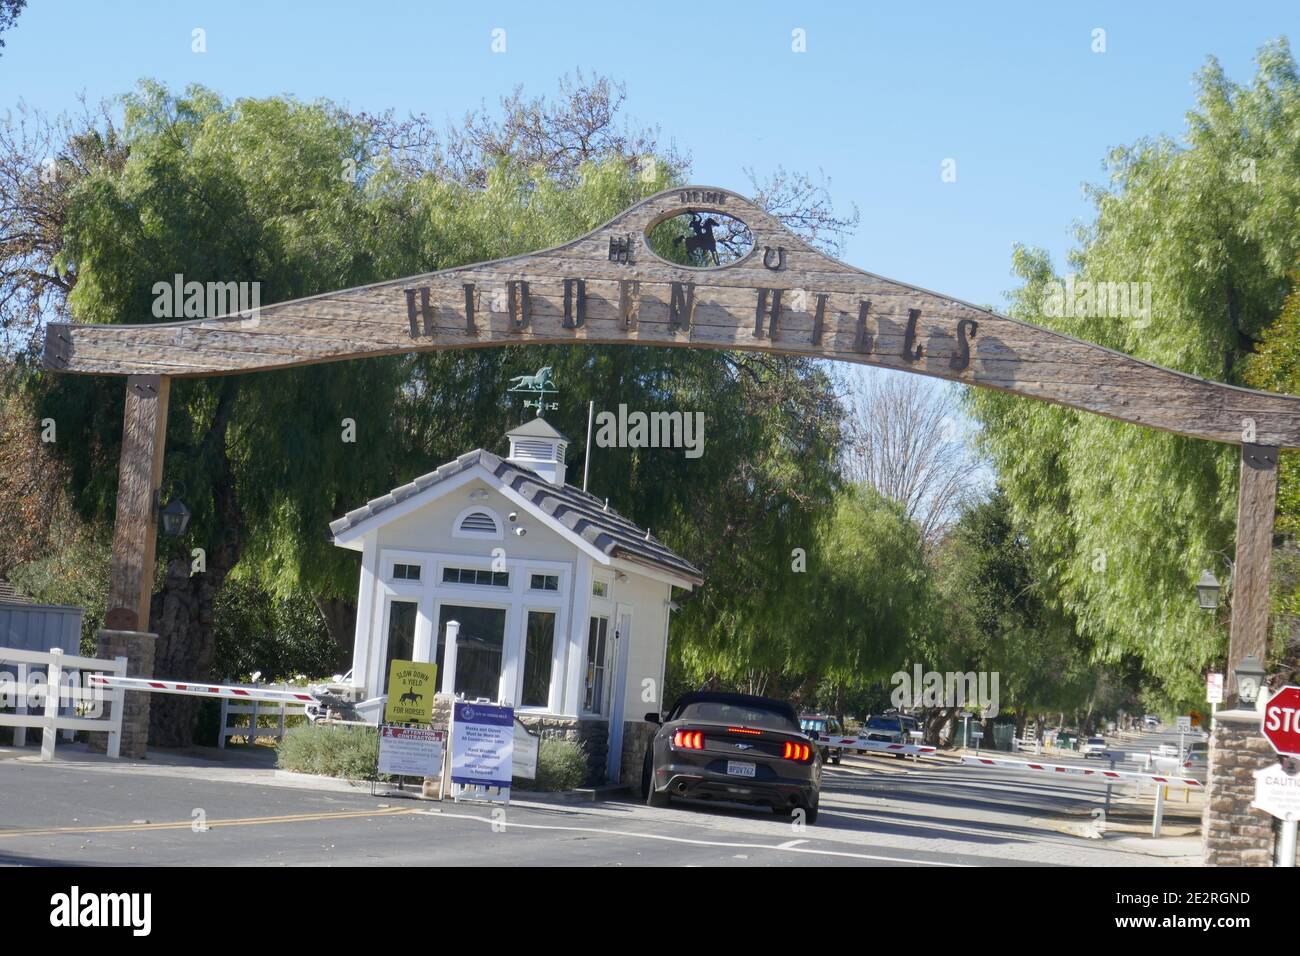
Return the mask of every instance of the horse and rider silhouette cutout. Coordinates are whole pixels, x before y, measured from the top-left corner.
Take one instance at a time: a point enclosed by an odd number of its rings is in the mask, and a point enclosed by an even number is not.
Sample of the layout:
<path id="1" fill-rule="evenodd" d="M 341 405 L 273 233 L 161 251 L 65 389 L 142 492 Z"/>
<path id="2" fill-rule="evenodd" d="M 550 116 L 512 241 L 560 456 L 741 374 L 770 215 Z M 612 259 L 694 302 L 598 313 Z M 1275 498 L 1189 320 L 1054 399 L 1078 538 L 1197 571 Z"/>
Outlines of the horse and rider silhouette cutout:
<path id="1" fill-rule="evenodd" d="M 715 236 L 713 230 L 721 224 L 711 216 L 703 220 L 698 214 L 692 213 L 690 223 L 693 235 L 688 237 L 677 236 L 673 242 L 684 244 L 684 251 L 687 258 L 694 258 L 698 254 L 707 263 L 711 256 L 714 265 L 720 265 Z"/>

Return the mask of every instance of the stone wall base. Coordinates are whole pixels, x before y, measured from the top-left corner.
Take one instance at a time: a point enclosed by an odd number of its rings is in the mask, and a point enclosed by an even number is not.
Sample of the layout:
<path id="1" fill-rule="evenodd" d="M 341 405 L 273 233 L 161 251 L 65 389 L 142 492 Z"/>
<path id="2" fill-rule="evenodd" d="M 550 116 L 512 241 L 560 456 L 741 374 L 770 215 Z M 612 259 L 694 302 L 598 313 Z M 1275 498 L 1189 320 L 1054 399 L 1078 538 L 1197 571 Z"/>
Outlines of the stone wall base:
<path id="1" fill-rule="evenodd" d="M 587 785 L 594 786 L 604 782 L 608 754 L 609 740 L 608 721 L 594 718 L 569 718 L 541 717 L 518 714 L 520 721 L 544 738 L 572 740 L 582 745 L 587 755 L 588 771 Z"/>
<path id="2" fill-rule="evenodd" d="M 144 632 L 103 629 L 97 632 L 97 657 L 110 660 L 120 656 L 128 658 L 126 677 L 153 677 L 157 635 Z M 146 757 L 149 727 L 150 694 L 136 691 L 125 691 L 119 755 L 139 759 Z M 94 733 L 88 736 L 88 749 L 94 753 L 106 754 L 108 734 Z M 105 701 L 105 716 L 111 715 L 113 703 Z"/>
<path id="3" fill-rule="evenodd" d="M 1216 716 L 1210 739 L 1207 798 L 1203 815 L 1203 858 L 1206 865 L 1221 866 L 1271 866 L 1274 853 L 1274 820 L 1269 814 L 1251 808 L 1255 793 L 1254 772 L 1277 762 L 1278 758 L 1262 734 L 1260 714 L 1228 710 Z"/>

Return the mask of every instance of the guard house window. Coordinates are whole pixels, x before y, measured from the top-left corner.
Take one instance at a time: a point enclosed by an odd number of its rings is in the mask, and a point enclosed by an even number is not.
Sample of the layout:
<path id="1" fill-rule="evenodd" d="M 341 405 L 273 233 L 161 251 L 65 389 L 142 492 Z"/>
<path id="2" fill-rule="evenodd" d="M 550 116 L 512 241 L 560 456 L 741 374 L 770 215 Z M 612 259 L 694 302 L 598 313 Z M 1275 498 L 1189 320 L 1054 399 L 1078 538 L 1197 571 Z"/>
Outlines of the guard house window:
<path id="1" fill-rule="evenodd" d="M 502 669 L 506 616 L 505 608 L 488 608 L 443 604 L 439 613 L 436 661 L 440 673 L 443 666 L 447 623 L 454 619 L 460 623 L 453 690 L 471 700 L 482 698 L 498 700 Z"/>
<path id="2" fill-rule="evenodd" d="M 421 566 L 416 564 L 411 564 L 395 563 L 393 569 L 393 578 L 396 580 L 419 581 L 421 578 Z"/>
<path id="3" fill-rule="evenodd" d="M 607 659 L 608 618 L 592 616 L 589 622 L 584 710 L 589 713 L 604 715 Z"/>
<path id="4" fill-rule="evenodd" d="M 551 684 L 556 617 L 555 612 L 529 611 L 525 641 L 524 676 L 521 705 L 527 707 L 548 707 Z"/>
<path id="5" fill-rule="evenodd" d="M 382 675 L 384 693 L 387 692 L 388 677 L 392 660 L 409 660 L 413 658 L 416 623 L 418 606 L 416 602 L 395 600 L 390 602 L 389 609 L 388 632 L 385 664 Z"/>
<path id="6" fill-rule="evenodd" d="M 593 596 L 600 598 L 606 598 L 608 595 L 608 583 L 600 580 L 593 580 L 592 591 Z"/>
<path id="7" fill-rule="evenodd" d="M 500 587 L 509 588 L 509 572 L 503 572 L 480 569 L 449 567 L 444 567 L 442 577 L 443 583 Z"/>
<path id="8" fill-rule="evenodd" d="M 530 589 L 536 591 L 559 591 L 559 576 L 547 574 L 531 574 L 530 579 Z"/>

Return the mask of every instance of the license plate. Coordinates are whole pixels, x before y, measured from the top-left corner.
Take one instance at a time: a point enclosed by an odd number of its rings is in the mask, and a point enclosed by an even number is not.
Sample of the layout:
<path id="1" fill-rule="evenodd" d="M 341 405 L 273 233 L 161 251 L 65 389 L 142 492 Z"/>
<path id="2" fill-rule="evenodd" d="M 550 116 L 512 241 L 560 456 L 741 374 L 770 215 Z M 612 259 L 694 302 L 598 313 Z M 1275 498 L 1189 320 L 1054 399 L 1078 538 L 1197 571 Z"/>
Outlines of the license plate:
<path id="1" fill-rule="evenodd" d="M 747 777 L 751 778 L 755 776 L 756 764 L 749 762 L 728 760 L 727 765 L 727 773 L 731 775 Z"/>

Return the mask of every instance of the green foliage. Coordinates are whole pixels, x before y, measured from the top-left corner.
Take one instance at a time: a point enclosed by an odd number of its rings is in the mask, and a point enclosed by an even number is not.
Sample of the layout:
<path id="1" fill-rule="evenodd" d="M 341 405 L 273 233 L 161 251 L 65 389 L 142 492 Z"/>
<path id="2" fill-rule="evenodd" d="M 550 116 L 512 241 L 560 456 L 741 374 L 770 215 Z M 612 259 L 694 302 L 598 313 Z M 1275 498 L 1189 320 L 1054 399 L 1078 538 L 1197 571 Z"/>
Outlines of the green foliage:
<path id="1" fill-rule="evenodd" d="M 267 683 L 291 681 L 301 674 L 313 679 L 327 678 L 334 673 L 339 665 L 339 648 L 331 639 L 320 615 L 311 599 L 299 593 L 282 598 L 266 593 L 247 580 L 230 581 L 218 596 L 214 612 L 216 636 L 213 671 L 220 677 L 246 681 L 254 672 L 260 672 L 260 682 Z"/>
<path id="2" fill-rule="evenodd" d="M 84 609 L 79 651 L 66 651 L 96 657 L 96 633 L 103 626 L 109 583 L 109 546 L 72 531 L 61 543 L 60 547 L 42 558 L 18 566 L 9 573 L 9 579 L 23 593 L 42 604 L 75 606 Z"/>
<path id="3" fill-rule="evenodd" d="M 589 770 L 585 748 L 578 742 L 565 739 L 543 737 L 539 742 L 536 779 L 530 781 L 517 778 L 513 785 L 523 788 L 550 792 L 570 790 L 583 786 L 586 781 Z"/>
<path id="4" fill-rule="evenodd" d="M 1110 155 L 1111 186 L 1093 190 L 1097 218 L 1082 231 L 1070 264 L 1080 280 L 1151 282 L 1153 308 L 1149 322 L 1118 318 L 1067 318 L 1048 315 L 1049 283 L 1057 279 L 1044 252 L 1019 248 L 1012 263 L 1023 285 L 1012 294 L 1011 315 L 1184 371 L 1240 385 L 1244 357 L 1278 313 L 1300 250 L 1300 152 L 1293 147 L 1300 120 L 1300 84 L 1288 47 L 1280 41 L 1261 50 L 1257 79 L 1248 87 L 1234 85 L 1213 60 L 1198 77 L 1199 96 L 1184 145 L 1149 139 Z M 971 390 L 969 409 L 983 427 L 983 445 L 1010 500 L 1014 518 L 1043 553 L 1044 594 L 1052 594 L 1104 662 L 1135 654 L 1172 700 L 1200 701 L 1202 670 L 1224 654 L 1227 633 L 1197 609 L 1193 587 L 1202 569 L 1219 561 L 1215 553 L 1232 547 L 1237 459 L 1232 449 L 982 390 Z"/>
<path id="5" fill-rule="evenodd" d="M 358 780 L 378 780 L 379 738 L 375 728 L 359 727 L 336 727 L 321 725 L 312 725 L 288 730 L 277 751 L 277 766 L 284 770 Z"/>
<path id="6" fill-rule="evenodd" d="M 1246 381 L 1251 387 L 1300 396 L 1300 271 L 1291 274 L 1291 285 L 1299 290 L 1291 293 L 1285 301 L 1276 321 L 1264 331 L 1259 345 L 1247 364 Z M 1277 531 L 1300 537 L 1300 455 L 1295 452 L 1281 452 L 1279 464 L 1279 475 Z"/>
<path id="7" fill-rule="evenodd" d="M 900 507 L 865 488 L 848 488 L 835 495 L 815 525 L 803 524 L 801 534 L 787 534 L 776 547 L 759 555 L 736 554 L 734 560 L 754 569 L 754 580 L 771 590 L 747 596 L 756 609 L 729 608 L 707 627 L 690 632 L 693 639 L 681 650 L 686 669 L 696 683 L 711 676 L 735 686 L 753 670 L 795 678 L 798 683 L 780 682 L 767 690 L 788 693 L 802 686 L 804 697 L 824 678 L 839 688 L 855 689 L 896 670 L 911 634 L 924 621 L 928 579 L 919 532 Z M 807 557 L 807 571 L 794 570 L 791 550 L 802 545 Z M 687 628 L 695 622 L 684 614 Z"/>
<path id="8" fill-rule="evenodd" d="M 1091 665 L 1091 645 L 1077 633 L 1073 619 L 1045 600 L 1040 579 L 1040 566 L 1030 540 L 1015 523 L 1007 496 L 998 488 L 987 500 L 968 505 L 934 557 L 936 604 L 932 627 L 918 638 L 913 651 L 926 670 L 999 673 L 1000 711 L 1029 715 L 1047 711 L 1071 711 L 1085 706 L 1094 693 L 1099 670 Z"/>

